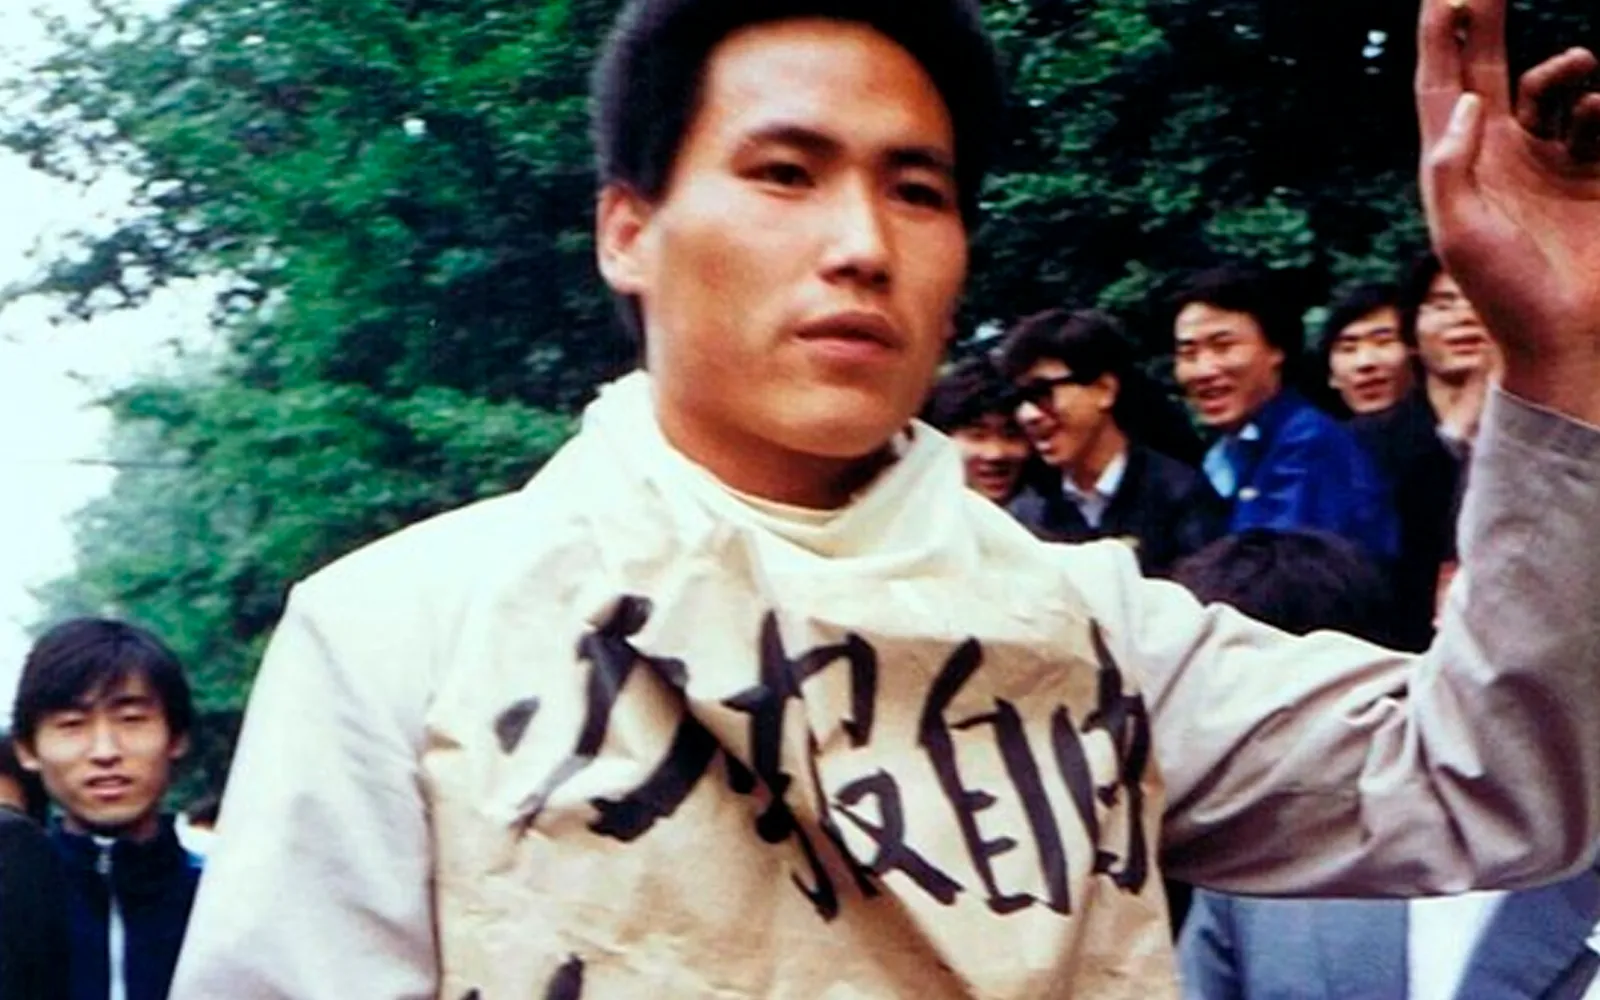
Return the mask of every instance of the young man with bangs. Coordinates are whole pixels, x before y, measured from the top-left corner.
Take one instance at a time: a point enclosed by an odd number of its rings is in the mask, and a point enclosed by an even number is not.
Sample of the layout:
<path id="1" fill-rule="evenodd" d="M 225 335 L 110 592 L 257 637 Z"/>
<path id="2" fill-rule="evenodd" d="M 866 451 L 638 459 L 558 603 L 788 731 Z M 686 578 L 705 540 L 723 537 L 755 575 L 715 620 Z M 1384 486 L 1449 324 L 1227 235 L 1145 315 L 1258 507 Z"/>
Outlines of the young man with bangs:
<path id="1" fill-rule="evenodd" d="M 1252 893 L 1424 893 L 1549 879 L 1587 862 L 1600 831 L 1600 747 L 1593 508 L 1600 493 L 1600 217 L 1585 139 L 1539 140 L 1512 120 L 1503 72 L 1503 3 L 1479 0 L 1463 51 L 1446 1 L 1424 10 L 1420 103 L 1429 152 L 1425 183 L 1436 240 L 1515 358 L 1485 420 L 1467 521 L 1467 571 L 1434 649 L 1416 660 L 1332 632 L 1296 639 L 1142 577 L 1121 545 L 1047 546 L 967 489 L 950 443 L 914 420 L 953 330 L 991 124 L 1001 120 L 993 57 L 974 1 L 640 0 L 625 7 L 597 74 L 598 264 L 642 333 L 647 369 L 606 388 L 580 433 L 524 490 L 420 525 L 344 559 L 297 587 L 259 675 L 175 996 L 180 1000 L 575 997 L 1175 997 L 1177 987 L 1158 864 L 1201 885 Z M 1591 69 L 1567 56 L 1528 89 L 1533 107 Z M 1502 164 L 1534 143 L 1547 159 L 1511 179 Z"/>
<path id="2" fill-rule="evenodd" d="M 922 411 L 923 421 L 948 436 L 960 453 L 967 486 L 1003 507 L 1016 496 L 1034 453 L 1016 418 L 1013 390 L 988 356 L 977 356 L 959 362 L 937 380 Z"/>
<path id="3" fill-rule="evenodd" d="M 200 861 L 180 846 L 171 817 L 161 811 L 174 765 L 187 751 L 193 712 L 187 680 L 176 657 L 152 634 L 121 621 L 80 617 L 52 627 L 32 646 L 22 669 L 13 712 L 18 756 L 23 766 L 38 775 L 61 816 L 49 833 L 66 872 L 71 936 L 69 977 L 71 1000 L 166 1000 L 200 877 Z"/>

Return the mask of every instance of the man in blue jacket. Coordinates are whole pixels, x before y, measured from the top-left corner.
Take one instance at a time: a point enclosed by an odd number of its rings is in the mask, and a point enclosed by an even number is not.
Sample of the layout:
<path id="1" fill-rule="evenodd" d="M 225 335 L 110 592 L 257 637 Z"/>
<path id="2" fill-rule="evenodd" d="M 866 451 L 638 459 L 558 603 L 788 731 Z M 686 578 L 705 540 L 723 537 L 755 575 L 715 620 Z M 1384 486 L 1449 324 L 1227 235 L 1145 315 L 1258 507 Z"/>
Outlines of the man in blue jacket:
<path id="1" fill-rule="evenodd" d="M 165 646 L 145 631 L 121 622 L 88 618 L 68 621 L 47 632 L 30 651 L 21 676 L 14 711 L 18 757 L 26 768 L 38 773 L 62 817 L 50 836 L 66 868 L 71 924 L 71 997 L 75 1000 L 163 1000 L 167 995 L 200 876 L 200 862 L 179 845 L 171 819 L 159 811 L 175 762 L 186 752 L 192 715 L 190 690 L 179 662 Z"/>
<path id="2" fill-rule="evenodd" d="M 1227 265 L 1193 275 L 1174 298 L 1175 375 L 1200 421 L 1222 435 L 1206 456 L 1205 472 L 1218 492 L 1232 503 L 1229 531 L 1259 528 L 1324 531 L 1344 537 L 1378 558 L 1393 558 L 1398 542 L 1398 526 L 1385 484 L 1353 434 L 1284 384 L 1286 364 L 1300 349 L 1304 329 L 1297 309 L 1275 288 L 1269 276 L 1251 268 Z"/>

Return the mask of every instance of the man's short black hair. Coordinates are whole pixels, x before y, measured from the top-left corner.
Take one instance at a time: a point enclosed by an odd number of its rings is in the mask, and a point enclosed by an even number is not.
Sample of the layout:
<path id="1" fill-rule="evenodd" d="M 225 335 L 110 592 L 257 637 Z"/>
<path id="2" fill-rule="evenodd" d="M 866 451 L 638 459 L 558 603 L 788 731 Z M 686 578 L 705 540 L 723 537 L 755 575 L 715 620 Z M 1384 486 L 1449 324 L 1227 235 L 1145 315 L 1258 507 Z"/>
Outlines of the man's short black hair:
<path id="1" fill-rule="evenodd" d="M 1343 290 L 1337 295 L 1322 326 L 1318 348 L 1325 361 L 1331 354 L 1338 335 L 1348 326 L 1382 309 L 1394 309 L 1400 312 L 1400 289 L 1391 283 L 1362 283 Z"/>
<path id="2" fill-rule="evenodd" d="M 1015 406 L 1013 388 L 987 356 L 975 356 L 957 363 L 937 381 L 924 407 L 922 417 L 928 424 L 947 434 L 979 423 L 985 416 L 998 415 L 1014 420 Z"/>
<path id="3" fill-rule="evenodd" d="M 1304 326 L 1301 309 L 1287 277 L 1252 264 L 1230 262 L 1191 274 L 1182 281 L 1169 300 L 1169 317 L 1173 319 L 1187 306 L 1199 303 L 1223 310 L 1248 314 L 1256 320 L 1268 344 L 1282 351 L 1291 364 L 1304 348 Z"/>
<path id="4" fill-rule="evenodd" d="M 1227 604 L 1256 619 L 1300 636 L 1318 630 L 1336 630 L 1382 644 L 1392 643 L 1394 610 L 1391 588 L 1384 569 L 1356 545 L 1329 533 L 1255 528 L 1218 540 L 1176 564 L 1171 578 L 1193 592 L 1202 602 Z"/>
<path id="5" fill-rule="evenodd" d="M 999 352 L 999 368 L 1008 379 L 1016 380 L 1041 361 L 1052 360 L 1060 362 L 1087 385 L 1108 373 L 1123 382 L 1134 367 L 1134 351 L 1122 325 L 1115 317 L 1104 311 L 1052 309 L 1023 318 L 1007 333 Z"/>
<path id="6" fill-rule="evenodd" d="M 1418 256 L 1408 267 L 1400 285 L 1399 302 L 1401 318 L 1401 334 L 1405 343 L 1412 348 L 1417 347 L 1417 319 L 1422 305 L 1427 299 L 1434 282 L 1444 271 L 1442 263 L 1434 253 L 1427 251 Z"/>
<path id="7" fill-rule="evenodd" d="M 174 739 L 188 734 L 193 720 L 192 696 L 185 674 L 176 656 L 155 635 L 128 623 L 110 619 L 88 617 L 69 620 L 50 629 L 33 645 L 24 663 L 14 705 L 13 724 L 18 741 L 32 747 L 39 723 L 48 714 L 73 708 L 88 697 L 110 690 L 131 678 L 143 677 L 162 706 L 170 733 Z"/>
<path id="8" fill-rule="evenodd" d="M 717 46 L 736 31 L 758 24 L 802 18 L 825 18 L 869 25 L 908 51 L 927 72 L 950 113 L 955 142 L 955 170 L 961 210 L 970 228 L 975 220 L 981 185 L 1003 116 L 1004 92 L 998 56 L 983 25 L 978 0 L 632 0 L 621 9 L 596 65 L 592 80 L 592 126 L 600 183 L 623 185 L 647 200 L 657 200 L 664 194 L 682 144 L 700 104 L 706 64 Z M 643 338 L 637 303 L 622 298 L 620 312 L 636 341 Z"/>
<path id="9" fill-rule="evenodd" d="M 730 35 L 751 25 L 803 18 L 822 18 L 866 24 L 907 50 L 924 68 L 940 93 L 951 116 L 956 144 L 956 172 L 964 215 L 972 216 L 1000 120 L 1004 101 L 998 57 L 984 28 L 978 0 L 694 0 L 631 0 L 619 14 L 597 64 L 593 80 L 594 138 L 601 184 L 623 183 L 645 198 L 657 198 L 664 192 L 678 153 L 700 101 L 705 66 L 715 48 Z"/>
<path id="10" fill-rule="evenodd" d="M 15 739 L 8 733 L 0 736 L 0 776 L 15 781 L 22 791 L 24 798 L 24 812 L 36 822 L 43 824 L 48 817 L 49 800 L 48 793 L 39 776 L 23 767 L 17 755 Z"/>

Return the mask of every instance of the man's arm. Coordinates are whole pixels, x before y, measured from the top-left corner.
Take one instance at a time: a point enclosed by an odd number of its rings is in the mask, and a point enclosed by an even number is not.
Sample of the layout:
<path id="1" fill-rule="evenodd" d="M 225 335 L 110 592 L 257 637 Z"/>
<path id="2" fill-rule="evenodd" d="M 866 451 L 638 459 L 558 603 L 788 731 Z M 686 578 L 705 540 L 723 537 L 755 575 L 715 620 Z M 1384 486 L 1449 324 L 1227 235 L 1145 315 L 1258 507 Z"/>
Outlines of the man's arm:
<path id="1" fill-rule="evenodd" d="M 1464 572 L 1452 589 L 1439 637 L 1426 655 L 1411 658 L 1334 632 L 1294 638 L 1220 607 L 1203 608 L 1179 586 L 1133 579 L 1133 566 L 1113 546 L 1078 549 L 1070 562 L 1120 664 L 1139 678 L 1151 709 L 1156 752 L 1169 794 L 1163 861 L 1173 877 L 1229 891 L 1259 894 L 1398 895 L 1526 885 L 1549 880 L 1586 863 L 1600 835 L 1600 578 L 1600 431 L 1497 394 L 1486 413 L 1463 523 Z"/>
<path id="2" fill-rule="evenodd" d="M 431 839 L 416 767 L 422 713 L 416 678 L 407 668 L 421 650 L 340 649 L 310 610 L 302 585 L 275 634 L 251 697 L 249 715 L 230 777 L 215 848 L 208 859 L 171 994 L 174 1000 L 343 1000 L 358 997 L 415 1000 L 437 996 L 437 977 L 431 894 Z M 388 664 L 386 671 L 350 669 L 355 657 Z"/>

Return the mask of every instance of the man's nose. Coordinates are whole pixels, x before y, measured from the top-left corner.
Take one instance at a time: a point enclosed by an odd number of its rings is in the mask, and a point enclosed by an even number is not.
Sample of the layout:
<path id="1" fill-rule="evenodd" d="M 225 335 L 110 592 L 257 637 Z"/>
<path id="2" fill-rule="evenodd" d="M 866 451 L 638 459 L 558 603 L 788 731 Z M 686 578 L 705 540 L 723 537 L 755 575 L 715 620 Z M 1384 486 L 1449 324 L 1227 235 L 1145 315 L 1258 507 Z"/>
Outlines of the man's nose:
<path id="1" fill-rule="evenodd" d="M 1030 400 L 1023 400 L 1016 408 L 1015 415 L 1018 423 L 1025 428 L 1037 427 L 1045 422 L 1050 418 L 1039 405 Z"/>
<path id="2" fill-rule="evenodd" d="M 115 761 L 121 757 L 121 747 L 114 727 L 109 720 L 99 720 L 91 725 L 89 753 L 92 760 L 103 762 Z"/>
<path id="3" fill-rule="evenodd" d="M 1000 441 L 993 439 L 982 439 L 975 443 L 974 454 L 983 461 L 998 461 L 1004 457 L 1004 449 Z"/>
<path id="4" fill-rule="evenodd" d="M 831 200 L 831 239 L 824 270 L 831 280 L 853 282 L 875 289 L 887 289 L 892 279 L 890 236 L 884 218 L 884 206 L 874 184 L 867 178 L 840 183 Z"/>
<path id="5" fill-rule="evenodd" d="M 1186 380 L 1189 385 L 1203 384 L 1215 380 L 1221 373 L 1221 367 L 1217 357 L 1208 353 L 1199 353 L 1187 363 L 1188 376 Z"/>

